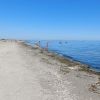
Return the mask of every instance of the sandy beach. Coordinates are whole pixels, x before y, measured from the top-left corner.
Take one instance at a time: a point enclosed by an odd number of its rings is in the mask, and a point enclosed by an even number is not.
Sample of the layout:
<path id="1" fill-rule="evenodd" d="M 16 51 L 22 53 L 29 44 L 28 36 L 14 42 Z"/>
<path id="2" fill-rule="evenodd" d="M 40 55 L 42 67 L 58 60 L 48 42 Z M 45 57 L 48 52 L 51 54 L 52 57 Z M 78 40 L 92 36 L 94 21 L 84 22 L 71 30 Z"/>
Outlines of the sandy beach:
<path id="1" fill-rule="evenodd" d="M 49 52 L 45 51 L 40 48 L 35 48 L 30 46 L 26 44 L 22 41 L 10 40 L 0 40 L 0 100 L 100 100 L 100 75 L 98 74 L 85 69 L 85 65 L 81 64 L 78 62 L 74 62 L 66 59 L 66 60 Z"/>

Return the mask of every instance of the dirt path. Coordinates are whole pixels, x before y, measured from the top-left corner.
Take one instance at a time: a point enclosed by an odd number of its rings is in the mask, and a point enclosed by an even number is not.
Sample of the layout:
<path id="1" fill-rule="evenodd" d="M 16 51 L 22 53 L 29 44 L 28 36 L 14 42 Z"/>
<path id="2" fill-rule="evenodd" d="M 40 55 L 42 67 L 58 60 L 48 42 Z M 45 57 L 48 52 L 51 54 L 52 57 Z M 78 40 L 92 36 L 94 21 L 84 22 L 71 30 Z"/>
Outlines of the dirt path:
<path id="1" fill-rule="evenodd" d="M 50 69 L 45 63 L 41 62 L 41 60 L 37 55 L 36 57 L 36 52 L 32 54 L 31 55 L 31 50 L 26 47 L 24 47 L 21 43 L 12 41 L 4 42 L 1 41 L 0 44 L 0 100 L 72 100 L 69 94 L 69 91 L 65 88 L 61 82 L 60 77 L 55 71 Z"/>
<path id="2" fill-rule="evenodd" d="M 98 76 L 84 72 L 79 71 L 75 68 L 77 68 L 77 66 L 71 66 L 64 65 L 60 62 L 53 58 L 49 56 L 48 57 L 49 53 L 47 53 L 47 55 L 40 50 L 38 49 L 34 49 L 30 46 L 26 45 L 20 41 L 15 41 L 8 40 L 4 41 L 0 41 L 0 100 L 100 100 L 100 94 L 98 94 L 100 91 L 100 89 L 99 84 L 96 91 L 95 92 L 89 90 L 90 85 L 95 83 L 98 82 Z M 61 72 L 64 71 L 64 73 Z"/>

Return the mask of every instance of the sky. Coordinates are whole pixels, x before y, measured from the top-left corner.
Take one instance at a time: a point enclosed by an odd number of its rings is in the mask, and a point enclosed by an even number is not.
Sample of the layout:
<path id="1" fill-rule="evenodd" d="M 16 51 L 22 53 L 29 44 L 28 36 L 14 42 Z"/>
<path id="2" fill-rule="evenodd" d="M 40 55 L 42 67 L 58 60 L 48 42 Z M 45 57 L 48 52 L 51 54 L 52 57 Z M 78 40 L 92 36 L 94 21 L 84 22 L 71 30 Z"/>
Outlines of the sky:
<path id="1" fill-rule="evenodd" d="M 20 39 L 41 39 L 60 40 L 100 40 L 100 0 L 0 0 L 0 38 Z"/>

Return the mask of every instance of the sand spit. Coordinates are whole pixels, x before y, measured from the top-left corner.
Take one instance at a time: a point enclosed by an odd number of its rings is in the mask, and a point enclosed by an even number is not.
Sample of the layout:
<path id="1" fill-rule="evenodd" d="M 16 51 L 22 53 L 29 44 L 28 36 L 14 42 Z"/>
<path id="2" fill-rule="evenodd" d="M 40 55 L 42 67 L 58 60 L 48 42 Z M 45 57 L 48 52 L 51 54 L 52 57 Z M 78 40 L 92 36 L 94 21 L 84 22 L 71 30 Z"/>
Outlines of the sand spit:
<path id="1" fill-rule="evenodd" d="M 24 41 L 10 40 L 0 40 L 0 100 L 100 100 L 100 75 L 98 75 L 88 70 L 84 69 L 85 68 L 82 64 L 63 59 L 49 52 L 45 51 L 40 48 L 35 48 L 25 44 Z"/>

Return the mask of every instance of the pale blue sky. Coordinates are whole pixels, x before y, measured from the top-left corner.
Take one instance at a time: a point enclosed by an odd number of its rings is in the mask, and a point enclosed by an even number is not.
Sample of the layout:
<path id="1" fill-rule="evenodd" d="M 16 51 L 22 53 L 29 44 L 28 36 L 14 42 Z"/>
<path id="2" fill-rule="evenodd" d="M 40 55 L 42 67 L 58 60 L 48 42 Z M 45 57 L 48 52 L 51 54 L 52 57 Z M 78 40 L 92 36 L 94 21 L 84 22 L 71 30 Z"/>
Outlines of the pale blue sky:
<path id="1" fill-rule="evenodd" d="M 75 40 L 100 40 L 100 0 L 0 0 L 0 37 L 3 38 L 8 38 L 27 39 L 53 39 Z"/>

